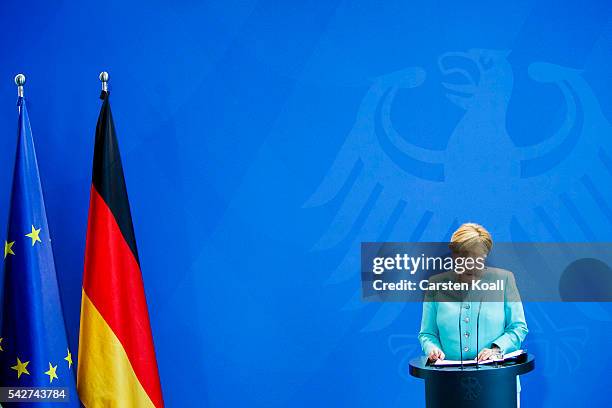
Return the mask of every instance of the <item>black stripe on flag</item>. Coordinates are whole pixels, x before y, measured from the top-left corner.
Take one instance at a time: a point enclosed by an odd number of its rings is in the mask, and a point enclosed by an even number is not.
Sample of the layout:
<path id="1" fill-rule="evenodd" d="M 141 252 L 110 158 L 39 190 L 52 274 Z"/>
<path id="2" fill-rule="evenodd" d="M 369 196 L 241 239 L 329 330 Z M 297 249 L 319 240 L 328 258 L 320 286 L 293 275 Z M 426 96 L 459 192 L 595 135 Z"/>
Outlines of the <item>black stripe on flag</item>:
<path id="1" fill-rule="evenodd" d="M 120 154 L 109 100 L 108 92 L 103 92 L 101 97 L 103 102 L 97 123 L 96 130 L 92 177 L 92 182 L 94 187 L 109 207 L 119 227 L 126 242 L 131 249 L 137 261 L 139 260 L 126 187 Z"/>

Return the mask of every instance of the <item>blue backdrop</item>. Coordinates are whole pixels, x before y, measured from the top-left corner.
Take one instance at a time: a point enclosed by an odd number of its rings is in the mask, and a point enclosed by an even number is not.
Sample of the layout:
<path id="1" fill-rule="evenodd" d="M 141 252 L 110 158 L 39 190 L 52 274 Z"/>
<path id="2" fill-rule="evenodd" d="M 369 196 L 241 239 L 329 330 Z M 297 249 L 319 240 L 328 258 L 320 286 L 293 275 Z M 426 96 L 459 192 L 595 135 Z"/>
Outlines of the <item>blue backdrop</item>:
<path id="1" fill-rule="evenodd" d="M 165 399 L 169 407 L 204 406 L 420 406 L 423 401 L 423 383 L 407 376 L 407 360 L 419 353 L 417 338 L 421 309 L 419 304 L 364 304 L 359 301 L 359 242 L 366 240 L 444 240 L 461 221 L 477 221 L 488 227 L 498 241 L 611 241 L 612 218 L 612 3 L 605 1 L 474 1 L 470 2 L 344 1 L 265 2 L 248 0 L 148 2 L 7 1 L 0 2 L 0 231 L 5 231 L 16 135 L 15 74 L 23 71 L 28 77 L 26 89 L 72 350 L 77 348 L 81 280 L 95 123 L 100 105 L 98 71 L 109 70 L 114 114 L 120 140 Z M 538 356 L 538 370 L 523 378 L 523 405 L 552 407 L 609 401 L 610 368 L 592 361 L 607 354 L 612 328 L 611 304 L 529 304 L 525 305 L 530 332 L 525 346 Z"/>

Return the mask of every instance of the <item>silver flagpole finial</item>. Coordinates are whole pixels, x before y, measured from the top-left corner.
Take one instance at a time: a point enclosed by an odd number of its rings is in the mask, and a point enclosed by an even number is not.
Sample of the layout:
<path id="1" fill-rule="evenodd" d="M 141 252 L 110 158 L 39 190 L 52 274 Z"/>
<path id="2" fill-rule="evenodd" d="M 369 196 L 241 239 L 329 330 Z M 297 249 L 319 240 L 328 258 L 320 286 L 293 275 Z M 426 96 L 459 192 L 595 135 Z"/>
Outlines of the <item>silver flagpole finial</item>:
<path id="1" fill-rule="evenodd" d="M 14 81 L 18 88 L 18 94 L 19 98 L 24 96 L 24 91 L 23 87 L 26 82 L 26 78 L 25 75 L 20 73 L 15 76 Z"/>
<path id="2" fill-rule="evenodd" d="M 108 72 L 104 71 L 103 71 L 99 74 L 99 78 L 102 83 L 102 91 L 104 92 L 108 92 L 108 84 L 109 76 Z"/>

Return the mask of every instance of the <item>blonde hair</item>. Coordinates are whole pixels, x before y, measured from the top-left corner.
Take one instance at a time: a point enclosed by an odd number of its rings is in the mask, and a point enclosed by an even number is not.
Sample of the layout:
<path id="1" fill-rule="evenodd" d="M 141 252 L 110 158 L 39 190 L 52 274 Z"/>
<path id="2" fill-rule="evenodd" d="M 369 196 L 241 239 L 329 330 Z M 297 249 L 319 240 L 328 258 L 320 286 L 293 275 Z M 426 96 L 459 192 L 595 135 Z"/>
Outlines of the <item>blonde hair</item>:
<path id="1" fill-rule="evenodd" d="M 492 238 L 489 232 L 481 225 L 474 223 L 464 223 L 453 233 L 449 247 L 454 253 L 463 253 L 476 251 L 479 252 L 489 253 L 493 244 Z"/>

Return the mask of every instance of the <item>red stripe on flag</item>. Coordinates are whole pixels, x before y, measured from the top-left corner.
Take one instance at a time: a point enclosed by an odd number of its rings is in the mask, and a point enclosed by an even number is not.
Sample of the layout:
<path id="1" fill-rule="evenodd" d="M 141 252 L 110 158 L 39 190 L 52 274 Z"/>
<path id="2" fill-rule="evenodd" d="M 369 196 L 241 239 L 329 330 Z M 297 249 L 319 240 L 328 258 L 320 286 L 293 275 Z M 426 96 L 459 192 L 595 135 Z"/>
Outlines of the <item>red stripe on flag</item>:
<path id="1" fill-rule="evenodd" d="M 83 280 L 83 289 L 122 344 L 138 379 L 156 407 L 163 407 L 163 402 L 155 354 L 141 272 L 138 263 L 123 236 L 111 211 L 92 185 L 85 257 L 85 268 Z"/>

